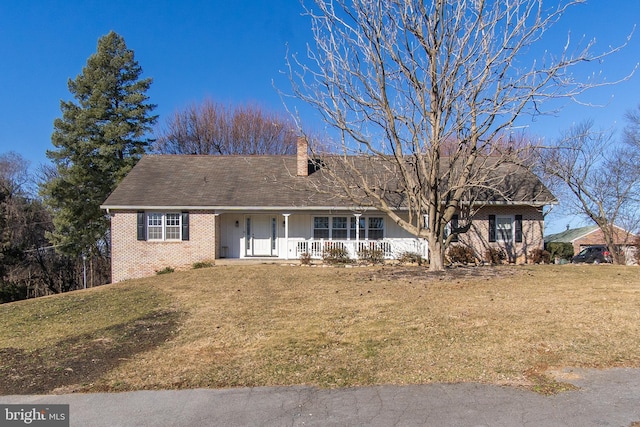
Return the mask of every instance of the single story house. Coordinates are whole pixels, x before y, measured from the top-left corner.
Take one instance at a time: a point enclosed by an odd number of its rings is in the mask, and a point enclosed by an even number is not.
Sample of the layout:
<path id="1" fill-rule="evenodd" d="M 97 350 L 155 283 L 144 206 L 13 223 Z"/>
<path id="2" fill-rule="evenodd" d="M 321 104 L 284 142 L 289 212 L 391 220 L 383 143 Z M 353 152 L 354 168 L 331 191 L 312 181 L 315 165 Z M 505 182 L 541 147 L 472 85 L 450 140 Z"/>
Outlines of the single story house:
<path id="1" fill-rule="evenodd" d="M 573 247 L 574 255 L 579 253 L 585 247 L 596 245 L 606 245 L 602 231 L 597 225 L 592 225 L 573 229 L 567 228 L 565 231 L 545 236 L 544 240 L 545 244 L 554 242 L 563 243 L 570 243 Z M 614 238 L 616 244 L 616 248 L 609 248 L 613 250 L 623 251 L 628 262 L 634 260 L 635 247 L 634 245 L 637 238 L 635 234 L 623 228 L 614 225 Z"/>
<path id="2" fill-rule="evenodd" d="M 364 248 L 375 248 L 383 251 L 386 258 L 394 258 L 407 251 L 429 256 L 426 241 L 416 238 L 374 208 L 358 206 L 321 187 L 326 178 L 320 165 L 309 160 L 306 142 L 302 139 L 298 144 L 298 154 L 289 156 L 267 156 L 148 155 L 143 157 L 101 206 L 111 217 L 112 282 L 151 275 L 165 267 L 186 268 L 196 262 L 224 258 L 239 258 L 299 259 L 302 253 L 320 259 L 325 248 L 335 245 L 346 248 L 353 258 Z M 523 170 L 518 172 L 522 178 L 510 191 L 502 191 L 479 210 L 473 219 L 470 231 L 460 236 L 460 243 L 471 246 L 481 259 L 487 247 L 504 247 L 513 255 L 512 261 L 526 262 L 531 250 L 543 247 L 543 205 L 556 203 L 556 199 L 532 173 Z"/>

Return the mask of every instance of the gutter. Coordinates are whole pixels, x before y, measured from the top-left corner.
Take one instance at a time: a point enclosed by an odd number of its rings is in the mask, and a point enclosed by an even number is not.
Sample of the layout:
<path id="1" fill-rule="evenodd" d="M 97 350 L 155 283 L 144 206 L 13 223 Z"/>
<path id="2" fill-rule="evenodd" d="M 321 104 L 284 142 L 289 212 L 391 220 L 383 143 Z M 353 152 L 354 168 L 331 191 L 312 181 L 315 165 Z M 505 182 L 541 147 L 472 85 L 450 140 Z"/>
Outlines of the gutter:
<path id="1" fill-rule="evenodd" d="M 230 206 L 202 205 L 198 206 L 190 205 L 185 206 L 181 205 L 101 205 L 100 208 L 106 210 L 108 214 L 112 210 L 174 210 L 178 209 L 191 210 L 200 210 L 223 211 L 235 212 L 240 211 L 304 211 L 319 210 L 342 211 L 358 211 L 379 210 L 374 207 L 352 206 Z M 531 202 L 502 201 L 498 202 L 492 202 L 474 203 L 474 205 L 487 206 L 530 206 L 539 207 L 549 205 L 557 205 L 559 201 L 541 202 Z M 394 210 L 401 211 L 407 211 L 407 207 L 401 207 Z"/>

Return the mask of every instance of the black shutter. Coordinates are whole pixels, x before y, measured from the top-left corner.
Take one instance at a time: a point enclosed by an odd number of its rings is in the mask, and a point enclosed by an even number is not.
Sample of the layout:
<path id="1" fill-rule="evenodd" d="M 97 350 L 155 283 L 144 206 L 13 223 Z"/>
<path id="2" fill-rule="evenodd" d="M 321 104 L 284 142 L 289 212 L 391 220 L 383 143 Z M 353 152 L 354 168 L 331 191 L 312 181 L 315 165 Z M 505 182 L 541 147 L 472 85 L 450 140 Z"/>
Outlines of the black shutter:
<path id="1" fill-rule="evenodd" d="M 457 233 L 458 227 L 458 216 L 459 215 L 455 214 L 452 216 L 451 223 L 451 232 L 453 233 L 452 242 L 457 242 L 459 241 L 459 237 Z"/>
<path id="2" fill-rule="evenodd" d="M 496 216 L 494 215 L 489 215 L 489 242 L 496 242 Z"/>
<path id="3" fill-rule="evenodd" d="M 145 213 L 144 211 L 141 211 L 137 212 L 137 240 L 142 241 L 146 240 L 146 218 Z"/>
<path id="4" fill-rule="evenodd" d="M 523 239 L 522 230 L 522 215 L 515 215 L 515 240 L 517 243 L 521 243 Z"/>
<path id="5" fill-rule="evenodd" d="M 182 212 L 181 224 L 182 226 L 182 240 L 184 241 L 188 241 L 189 239 L 189 213 L 187 212 Z"/>

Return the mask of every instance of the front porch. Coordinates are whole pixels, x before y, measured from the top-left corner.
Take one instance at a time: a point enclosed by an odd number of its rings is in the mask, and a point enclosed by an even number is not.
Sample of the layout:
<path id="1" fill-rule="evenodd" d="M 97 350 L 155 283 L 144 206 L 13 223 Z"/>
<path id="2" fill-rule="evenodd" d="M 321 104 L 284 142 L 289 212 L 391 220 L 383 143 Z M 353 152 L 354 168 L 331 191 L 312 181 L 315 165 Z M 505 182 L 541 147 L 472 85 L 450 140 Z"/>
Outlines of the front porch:
<path id="1" fill-rule="evenodd" d="M 329 251 L 339 249 L 345 252 L 351 260 L 357 260 L 367 253 L 375 251 L 385 259 L 397 259 L 405 253 L 415 253 L 426 259 L 428 255 L 428 247 L 426 241 L 416 238 L 398 227 L 381 214 L 374 212 L 364 215 L 359 214 L 312 212 L 298 212 L 294 214 L 270 213 L 224 212 L 217 215 L 216 235 L 218 242 L 216 258 L 226 259 L 231 258 L 247 259 L 258 258 L 288 260 L 294 260 L 306 257 L 319 260 Z"/>
<path id="2" fill-rule="evenodd" d="M 405 253 L 414 253 L 420 255 L 423 259 L 428 259 L 428 246 L 426 242 L 420 239 L 387 239 L 371 241 L 365 240 L 306 240 L 295 239 L 288 242 L 288 247 L 287 254 L 293 254 L 293 259 L 298 259 L 305 254 L 309 255 L 311 259 L 322 259 L 326 252 L 333 249 L 338 249 L 345 250 L 349 258 L 355 260 L 359 259 L 364 252 L 378 251 L 383 255 L 384 259 L 396 259 L 400 257 Z"/>

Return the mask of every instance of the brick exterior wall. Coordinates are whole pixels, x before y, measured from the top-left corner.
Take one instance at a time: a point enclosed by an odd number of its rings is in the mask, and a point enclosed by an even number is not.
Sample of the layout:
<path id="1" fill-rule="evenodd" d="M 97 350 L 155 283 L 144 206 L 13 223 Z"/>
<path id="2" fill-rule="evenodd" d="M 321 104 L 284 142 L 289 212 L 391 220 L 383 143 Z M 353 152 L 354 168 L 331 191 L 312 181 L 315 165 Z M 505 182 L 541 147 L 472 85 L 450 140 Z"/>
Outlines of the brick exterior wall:
<path id="1" fill-rule="evenodd" d="M 507 255 L 507 261 L 522 264 L 530 262 L 531 251 L 544 248 L 544 241 L 543 237 L 544 221 L 542 209 L 531 206 L 487 206 L 480 209 L 473 219 L 471 230 L 460 236 L 460 244 L 472 247 L 479 259 L 485 260 L 485 253 L 488 248 L 503 249 Z M 522 215 L 522 231 L 523 237 L 521 243 L 489 242 L 489 215 L 508 216 Z M 461 221 L 460 226 L 464 225 Z"/>
<path id="2" fill-rule="evenodd" d="M 587 246 L 598 245 L 606 245 L 602 231 L 598 229 L 583 237 L 575 240 L 572 242 L 574 251 L 574 254 L 578 254 L 581 249 Z M 635 235 L 619 228 L 615 227 L 614 230 L 614 242 L 618 245 L 625 246 L 634 244 Z"/>
<path id="3" fill-rule="evenodd" d="M 112 248 L 112 282 L 116 282 L 153 275 L 156 271 L 169 267 L 180 269 L 186 269 L 191 267 L 193 263 L 201 261 L 214 261 L 216 254 L 216 217 L 213 212 L 201 211 L 189 211 L 190 240 L 184 241 L 159 242 L 155 241 L 137 241 L 137 211 L 131 211 L 112 211 L 111 224 Z"/>

